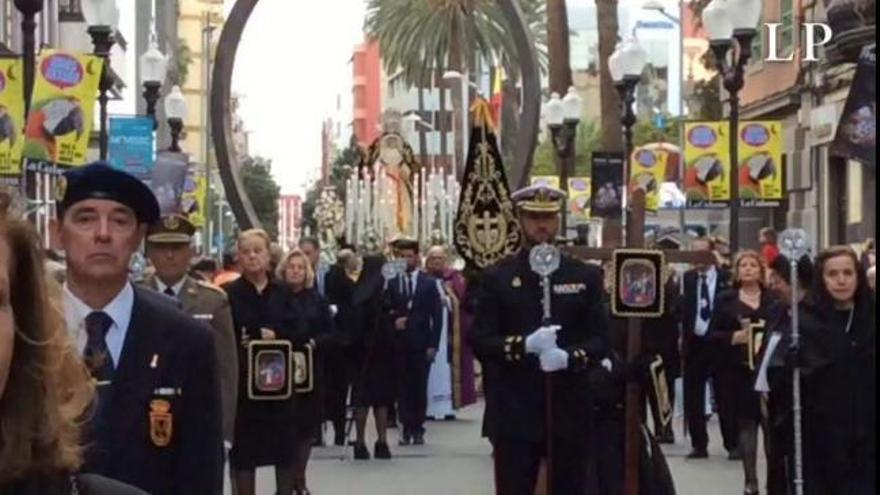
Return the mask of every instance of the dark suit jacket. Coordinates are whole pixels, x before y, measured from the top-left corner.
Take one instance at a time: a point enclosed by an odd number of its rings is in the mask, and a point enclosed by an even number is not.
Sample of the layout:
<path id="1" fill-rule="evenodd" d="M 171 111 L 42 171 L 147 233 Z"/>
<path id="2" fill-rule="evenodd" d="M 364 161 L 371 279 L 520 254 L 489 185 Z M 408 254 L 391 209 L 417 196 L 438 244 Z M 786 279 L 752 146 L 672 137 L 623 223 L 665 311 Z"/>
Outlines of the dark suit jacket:
<path id="1" fill-rule="evenodd" d="M 697 271 L 692 269 L 686 272 L 683 277 L 684 288 L 683 295 L 679 300 L 678 308 L 679 312 L 679 320 L 682 324 L 683 340 L 683 351 L 685 355 L 691 347 L 696 336 L 694 331 L 698 306 L 697 294 L 699 281 L 699 276 Z M 716 298 L 721 293 L 726 289 L 730 287 L 732 277 L 730 271 L 716 266 L 717 274 L 716 285 L 714 294 Z M 715 301 L 713 301 L 713 311 L 716 306 Z"/>
<path id="2" fill-rule="evenodd" d="M 399 317 L 407 317 L 406 329 L 394 332 L 403 342 L 407 350 L 414 351 L 423 351 L 429 348 L 437 349 L 439 344 L 443 313 L 442 300 L 438 291 L 437 280 L 423 272 L 419 272 L 411 301 L 408 300 L 403 292 L 403 278 L 411 274 L 400 275 L 390 282 L 388 287 L 391 304 L 390 319 L 391 325 Z"/>
<path id="3" fill-rule="evenodd" d="M 218 494 L 222 479 L 223 459 L 220 392 L 213 338 L 210 331 L 176 308 L 164 297 L 147 289 L 135 287 L 133 312 L 117 369 L 101 414 L 92 421 L 93 444 L 87 448 L 84 472 L 95 473 L 133 485 L 153 494 Z M 167 411 L 161 410 L 166 403 L 169 407 Z"/>
<path id="4" fill-rule="evenodd" d="M 220 288 L 187 276 L 178 299 L 172 299 L 186 314 L 207 325 L 214 337 L 223 412 L 223 425 L 224 439 L 231 442 L 233 438 L 237 400 L 239 372 L 238 367 L 237 345 L 230 306 L 226 293 Z M 143 282 L 144 287 L 158 291 L 157 277 L 150 277 Z"/>

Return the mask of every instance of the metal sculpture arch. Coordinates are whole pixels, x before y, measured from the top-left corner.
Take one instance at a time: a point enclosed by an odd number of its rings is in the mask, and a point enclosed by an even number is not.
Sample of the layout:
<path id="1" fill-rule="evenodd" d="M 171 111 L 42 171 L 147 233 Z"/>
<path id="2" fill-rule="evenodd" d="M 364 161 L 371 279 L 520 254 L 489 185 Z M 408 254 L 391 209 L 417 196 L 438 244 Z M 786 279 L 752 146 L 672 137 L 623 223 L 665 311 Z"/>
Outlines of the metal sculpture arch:
<path id="1" fill-rule="evenodd" d="M 211 101 L 211 126 L 220 176 L 231 208 L 241 229 L 260 227 L 260 222 L 243 186 L 239 173 L 241 165 L 234 147 L 230 107 L 231 88 L 235 57 L 240 40 L 249 18 L 259 0 L 236 0 L 221 32 L 212 76 Z M 497 0 L 506 18 L 521 61 L 521 76 L 523 87 L 523 102 L 511 176 L 513 189 L 526 184 L 537 139 L 540 109 L 540 83 L 536 49 L 533 38 L 526 24 L 517 0 Z"/>

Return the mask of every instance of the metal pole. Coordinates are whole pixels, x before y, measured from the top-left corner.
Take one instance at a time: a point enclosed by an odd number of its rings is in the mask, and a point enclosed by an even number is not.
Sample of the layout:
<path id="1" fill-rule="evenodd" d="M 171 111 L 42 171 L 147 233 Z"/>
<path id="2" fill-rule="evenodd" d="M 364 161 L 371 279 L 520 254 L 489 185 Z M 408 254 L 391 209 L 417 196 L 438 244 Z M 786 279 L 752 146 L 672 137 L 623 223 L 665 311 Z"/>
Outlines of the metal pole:
<path id="1" fill-rule="evenodd" d="M 734 255 L 739 251 L 739 178 L 738 153 L 739 100 L 738 90 L 732 90 L 730 94 L 729 139 L 731 166 L 731 196 L 729 222 L 730 221 L 729 229 L 731 254 Z M 738 63 L 733 70 L 742 71 Z"/>
<path id="2" fill-rule="evenodd" d="M 205 174 L 205 202 L 203 206 L 204 228 L 203 232 L 204 238 L 204 255 L 210 256 L 212 241 L 212 218 L 210 205 L 211 187 L 210 144 L 211 140 L 210 129 L 210 107 L 208 98 L 211 86 L 211 40 L 214 27 L 211 23 L 210 12 L 205 12 L 204 16 L 202 33 L 203 77 L 204 86 L 203 101 L 203 154 Z"/>
<path id="3" fill-rule="evenodd" d="M 679 93 L 678 101 L 679 165 L 678 170 L 680 191 L 685 197 L 685 201 L 679 210 L 679 220 L 681 244 L 682 250 L 687 249 L 688 246 L 685 233 L 686 225 L 686 212 L 687 202 L 685 192 L 685 176 L 684 151 L 685 147 L 684 124 L 684 83 L 684 37 L 683 14 L 685 6 L 683 1 L 679 0 L 679 17 L 677 22 L 679 33 L 679 64 L 678 81 Z"/>
<path id="4" fill-rule="evenodd" d="M 794 482 L 796 495 L 804 495 L 802 435 L 802 414 L 800 384 L 800 364 L 795 360 L 793 371 L 793 404 L 794 464 Z M 798 305 L 798 293 L 797 268 L 798 260 L 795 256 L 790 258 L 790 279 L 792 290 L 791 315 L 792 327 L 791 331 L 792 339 L 791 346 L 795 356 L 799 356 L 799 328 Z"/>

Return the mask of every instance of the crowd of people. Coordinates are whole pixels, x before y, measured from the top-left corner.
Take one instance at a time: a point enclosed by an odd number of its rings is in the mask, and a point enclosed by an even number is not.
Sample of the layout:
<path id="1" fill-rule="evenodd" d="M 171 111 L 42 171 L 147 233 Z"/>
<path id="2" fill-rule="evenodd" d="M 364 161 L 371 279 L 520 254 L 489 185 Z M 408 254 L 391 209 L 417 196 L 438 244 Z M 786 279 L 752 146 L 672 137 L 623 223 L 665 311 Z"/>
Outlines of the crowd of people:
<path id="1" fill-rule="evenodd" d="M 283 253 L 262 229 L 243 230 L 221 265 L 196 259 L 192 243 L 196 229 L 184 216 L 161 215 L 154 195 L 138 179 L 98 162 L 64 174 L 51 236 L 63 259 L 48 258 L 29 223 L 2 213 L 0 221 L 0 495 L 221 493 L 227 482 L 237 495 L 256 494 L 256 468 L 274 466 L 278 495 L 309 494 L 306 474 L 313 446 L 322 445 L 329 425 L 335 446 L 351 446 L 356 462 L 391 459 L 398 449 L 418 448 L 431 440 L 429 419 L 454 419 L 458 410 L 476 402 L 479 388 L 486 400 L 483 433 L 492 444 L 496 493 L 507 495 L 542 493 L 617 495 L 624 483 L 625 387 L 634 379 L 643 386 L 639 480 L 654 493 L 675 493 L 674 482 L 658 444 L 675 442 L 672 415 L 677 377 L 683 380 L 685 423 L 691 446 L 688 463 L 708 457 L 707 419 L 717 411 L 728 459 L 742 461 L 745 495 L 758 493 L 759 430 L 767 460 L 766 492 L 771 495 L 792 493 L 794 478 L 793 367 L 801 369 L 805 487 L 808 494 L 866 494 L 875 492 L 875 316 L 873 244 L 858 252 L 841 245 L 791 264 L 778 250 L 772 230 L 761 231 L 761 250 L 729 253 L 718 239 L 703 237 L 691 241 L 692 250 L 714 252 L 713 263 L 699 262 L 680 272 L 668 269 L 660 287 L 666 300 L 661 317 L 650 322 L 639 357 L 627 359 L 627 318 L 612 315 L 614 267 L 563 256 L 546 282 L 531 268 L 530 248 L 557 240 L 562 192 L 541 184 L 514 193 L 523 239 L 522 250 L 473 277 L 452 268 L 450 250 L 401 236 L 391 241 L 388 252 L 366 252 L 345 245 L 328 259 L 316 238 Z M 133 280 L 129 261 L 144 242 L 150 270 Z M 367 418 L 372 410 L 376 442 L 367 446 Z M 793 312 L 799 316 L 799 347 L 792 346 Z M 398 427 L 397 444 L 392 450 L 387 431 Z M 793 288 L 801 299 L 792 307 Z"/>

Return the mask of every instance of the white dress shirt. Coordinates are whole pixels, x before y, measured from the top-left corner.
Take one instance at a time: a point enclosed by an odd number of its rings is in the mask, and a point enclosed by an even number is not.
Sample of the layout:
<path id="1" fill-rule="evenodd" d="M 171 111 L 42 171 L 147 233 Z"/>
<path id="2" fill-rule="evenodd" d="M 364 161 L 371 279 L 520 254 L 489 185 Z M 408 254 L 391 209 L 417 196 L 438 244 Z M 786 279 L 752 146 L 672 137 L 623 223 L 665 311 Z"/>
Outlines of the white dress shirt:
<path id="1" fill-rule="evenodd" d="M 702 319 L 701 314 L 701 309 L 700 304 L 702 296 L 702 282 L 699 271 L 696 283 L 697 287 L 696 294 L 697 299 L 696 310 L 696 315 L 694 329 L 695 334 L 699 336 L 705 336 L 708 331 L 709 325 L 709 320 Z M 717 281 L 718 275 L 717 270 L 713 265 L 705 271 L 706 282 L 709 292 L 708 298 L 710 307 L 710 311 L 712 311 L 716 292 Z"/>
<path id="2" fill-rule="evenodd" d="M 187 277 L 183 277 L 179 282 L 170 287 L 173 292 L 175 297 L 179 297 L 181 291 Z M 157 276 L 156 279 L 158 292 L 165 294 L 165 290 L 169 287 L 164 283 Z"/>
<path id="3" fill-rule="evenodd" d="M 88 340 L 88 335 L 85 329 L 85 318 L 94 311 L 101 311 L 107 314 L 113 322 L 105 337 L 105 342 L 114 363 L 114 367 L 118 367 L 125 339 L 131 319 L 134 302 L 134 291 L 130 283 L 126 283 L 120 292 L 103 308 L 91 308 L 71 292 L 65 283 L 63 292 L 64 296 L 65 319 L 69 331 L 73 337 L 78 350 L 83 353 Z"/>

